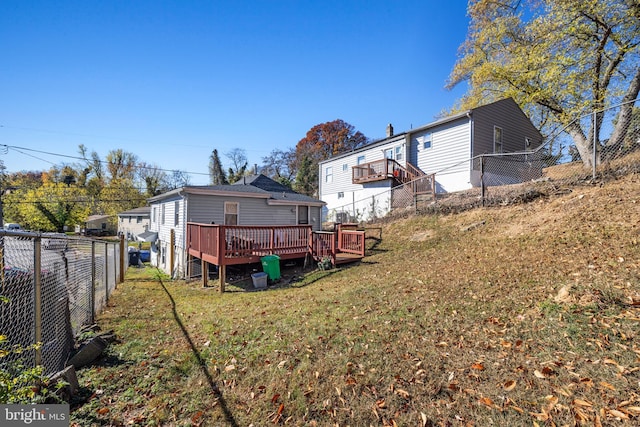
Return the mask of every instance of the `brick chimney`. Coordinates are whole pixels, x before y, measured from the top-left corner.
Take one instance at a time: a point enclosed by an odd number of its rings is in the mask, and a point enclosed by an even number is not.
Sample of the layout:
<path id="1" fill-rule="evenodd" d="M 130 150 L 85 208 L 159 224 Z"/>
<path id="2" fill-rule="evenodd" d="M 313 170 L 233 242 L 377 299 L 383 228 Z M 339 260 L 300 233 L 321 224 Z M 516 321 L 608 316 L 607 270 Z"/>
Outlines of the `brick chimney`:
<path id="1" fill-rule="evenodd" d="M 393 127 L 391 123 L 390 122 L 387 126 L 386 131 L 386 136 L 389 137 L 393 136 L 394 132 Z"/>

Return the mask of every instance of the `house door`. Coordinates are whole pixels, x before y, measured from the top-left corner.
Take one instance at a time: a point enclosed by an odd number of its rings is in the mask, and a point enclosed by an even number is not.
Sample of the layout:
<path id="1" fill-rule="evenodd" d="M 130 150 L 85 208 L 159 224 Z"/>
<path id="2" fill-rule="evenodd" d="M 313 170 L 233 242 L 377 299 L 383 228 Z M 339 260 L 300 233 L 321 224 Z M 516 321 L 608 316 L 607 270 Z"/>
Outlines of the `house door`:
<path id="1" fill-rule="evenodd" d="M 302 225 L 306 225 L 309 224 L 309 207 L 307 206 L 298 206 L 298 224 Z"/>

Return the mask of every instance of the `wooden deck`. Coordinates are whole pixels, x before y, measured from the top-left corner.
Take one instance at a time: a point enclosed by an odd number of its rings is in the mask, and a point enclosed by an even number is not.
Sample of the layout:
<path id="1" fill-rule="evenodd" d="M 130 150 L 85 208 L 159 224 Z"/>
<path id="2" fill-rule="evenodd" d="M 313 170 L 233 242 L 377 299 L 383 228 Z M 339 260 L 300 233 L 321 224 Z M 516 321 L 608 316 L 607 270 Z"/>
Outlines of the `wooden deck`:
<path id="1" fill-rule="evenodd" d="M 188 255 L 202 260 L 202 271 L 208 271 L 208 264 L 219 266 L 221 290 L 224 291 L 224 266 L 231 265 L 259 263 L 265 255 L 277 255 L 282 259 L 296 259 L 310 256 L 315 260 L 330 259 L 333 265 L 357 261 L 365 257 L 365 232 L 346 227 L 338 226 L 334 232 L 325 232 L 313 231 L 311 227 L 306 225 L 290 226 L 229 226 L 214 224 L 187 223 L 187 241 Z M 206 274 L 203 274 L 203 281 L 206 286 Z"/>

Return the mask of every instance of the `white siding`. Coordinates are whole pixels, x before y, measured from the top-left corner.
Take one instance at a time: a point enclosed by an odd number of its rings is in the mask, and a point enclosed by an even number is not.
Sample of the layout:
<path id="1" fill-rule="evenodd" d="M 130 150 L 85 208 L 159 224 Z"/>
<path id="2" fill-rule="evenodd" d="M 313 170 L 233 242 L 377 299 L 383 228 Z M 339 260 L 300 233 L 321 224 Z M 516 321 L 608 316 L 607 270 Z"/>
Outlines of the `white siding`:
<path id="1" fill-rule="evenodd" d="M 424 149 L 417 139 L 428 132 L 423 132 L 412 135 L 412 146 L 416 147 L 417 151 L 416 158 L 417 156 L 416 166 L 427 174 L 445 172 L 469 171 L 469 162 L 471 150 L 470 134 L 470 124 L 468 119 L 465 119 L 440 126 L 430 131 L 432 143 L 430 149 Z"/>
<path id="2" fill-rule="evenodd" d="M 380 217 L 385 215 L 390 209 L 390 196 L 391 180 L 369 183 L 365 186 L 360 185 L 358 190 L 344 192 L 344 197 L 338 197 L 338 193 L 326 195 L 324 201 L 327 203 L 326 208 L 326 216 L 322 221 L 339 221 L 338 213 L 342 212 L 347 213 L 349 217 L 348 221 L 366 221 L 372 219 L 375 210 L 375 216 Z"/>

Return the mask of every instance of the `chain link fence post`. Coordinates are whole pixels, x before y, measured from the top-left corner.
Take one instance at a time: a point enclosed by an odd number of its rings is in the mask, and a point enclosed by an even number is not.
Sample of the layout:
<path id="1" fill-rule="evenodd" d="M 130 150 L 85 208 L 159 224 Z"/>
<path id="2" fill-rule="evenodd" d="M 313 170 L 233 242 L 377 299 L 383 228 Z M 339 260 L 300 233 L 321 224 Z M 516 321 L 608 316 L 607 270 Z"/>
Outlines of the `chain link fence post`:
<path id="1" fill-rule="evenodd" d="M 593 151 L 592 158 L 592 180 L 595 180 L 596 178 L 597 161 L 598 157 L 597 155 L 598 141 L 596 129 L 597 129 L 597 113 L 595 110 L 592 115 L 593 142 L 593 146 L 592 151 Z"/>
<path id="2" fill-rule="evenodd" d="M 109 267 L 108 258 L 108 243 L 105 242 L 104 247 L 104 274 L 105 296 L 105 305 L 106 305 L 109 298 L 109 272 L 108 265 Z"/>
<path id="3" fill-rule="evenodd" d="M 485 161 L 485 156 L 481 156 L 480 167 L 480 178 L 481 194 L 481 198 L 482 206 L 485 207 L 486 203 L 486 188 L 484 179 Z"/>
<path id="4" fill-rule="evenodd" d="M 90 322 L 92 325 L 95 321 L 96 308 L 95 310 L 96 302 L 96 253 L 95 246 L 96 242 L 92 240 L 91 245 L 91 273 L 90 296 Z"/>
<path id="5" fill-rule="evenodd" d="M 42 344 L 42 288 L 41 247 L 41 239 L 38 235 L 33 241 L 34 261 L 34 269 L 33 273 L 35 314 L 34 323 L 34 344 Z M 35 356 L 35 365 L 42 365 L 42 346 L 40 345 L 36 347 Z"/>

